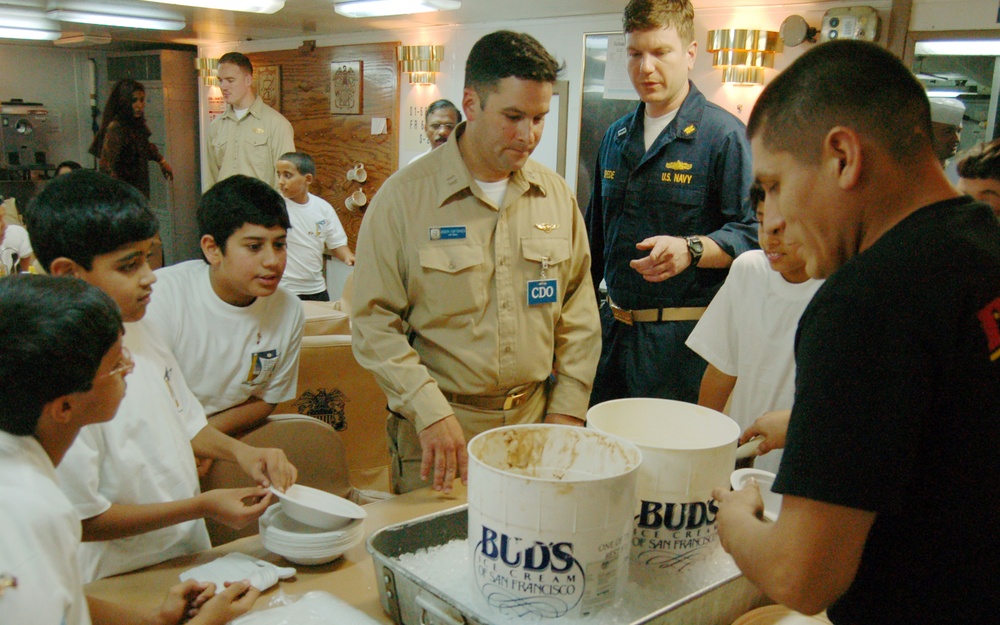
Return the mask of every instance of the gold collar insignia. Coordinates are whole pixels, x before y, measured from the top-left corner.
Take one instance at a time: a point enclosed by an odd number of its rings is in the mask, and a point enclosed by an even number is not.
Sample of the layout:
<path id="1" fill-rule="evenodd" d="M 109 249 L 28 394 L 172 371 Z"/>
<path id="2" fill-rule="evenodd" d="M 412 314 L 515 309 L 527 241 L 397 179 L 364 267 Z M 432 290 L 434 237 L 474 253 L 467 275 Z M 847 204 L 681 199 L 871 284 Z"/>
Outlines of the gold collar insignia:
<path id="1" fill-rule="evenodd" d="M 687 126 L 683 131 L 685 135 L 690 135 L 696 131 L 696 128 L 694 124 Z"/>

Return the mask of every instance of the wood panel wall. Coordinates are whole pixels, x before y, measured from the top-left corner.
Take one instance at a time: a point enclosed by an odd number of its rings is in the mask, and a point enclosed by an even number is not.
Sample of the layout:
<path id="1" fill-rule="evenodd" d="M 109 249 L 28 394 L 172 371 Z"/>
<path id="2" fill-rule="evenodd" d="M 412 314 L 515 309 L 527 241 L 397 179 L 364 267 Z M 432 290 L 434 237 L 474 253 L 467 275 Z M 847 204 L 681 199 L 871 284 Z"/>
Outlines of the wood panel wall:
<path id="1" fill-rule="evenodd" d="M 317 175 L 310 191 L 328 201 L 334 207 L 348 235 L 350 248 L 354 250 L 363 212 L 348 212 L 345 199 L 359 188 L 371 199 L 384 180 L 398 168 L 399 140 L 399 78 L 396 54 L 397 42 L 374 44 L 322 47 L 306 52 L 297 49 L 247 54 L 255 67 L 278 65 L 281 69 L 281 112 L 294 127 L 296 150 L 309 154 L 316 161 Z M 360 115 L 331 114 L 331 65 L 341 61 L 362 61 L 362 106 Z M 348 180 L 345 173 L 358 162 L 364 163 L 369 176 L 363 184 Z M 387 134 L 371 135 L 372 117 L 387 119 Z"/>

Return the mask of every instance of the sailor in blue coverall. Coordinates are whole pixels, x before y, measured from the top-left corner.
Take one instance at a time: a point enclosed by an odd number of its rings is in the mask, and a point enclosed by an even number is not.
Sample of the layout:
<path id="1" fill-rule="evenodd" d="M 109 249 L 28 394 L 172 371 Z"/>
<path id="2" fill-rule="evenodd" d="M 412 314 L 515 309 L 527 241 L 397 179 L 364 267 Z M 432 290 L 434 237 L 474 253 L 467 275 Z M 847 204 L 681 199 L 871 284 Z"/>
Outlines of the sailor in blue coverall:
<path id="1" fill-rule="evenodd" d="M 743 122 L 707 100 L 689 80 L 689 90 L 675 117 L 646 150 L 644 146 L 644 102 L 609 128 L 603 140 L 595 170 L 594 187 L 587 213 L 594 285 L 606 282 L 608 299 L 601 306 L 603 346 L 590 404 L 625 397 L 653 397 L 696 402 L 706 362 L 684 345 L 698 318 L 725 280 L 732 258 L 757 246 L 756 221 L 748 200 L 751 179 L 751 156 Z M 652 254 L 648 249 L 637 249 L 637 244 L 652 236 L 684 237 L 688 249 L 678 274 L 651 279 L 638 271 L 636 262 Z M 696 267 L 708 244 L 708 238 L 729 257 L 722 268 Z"/>

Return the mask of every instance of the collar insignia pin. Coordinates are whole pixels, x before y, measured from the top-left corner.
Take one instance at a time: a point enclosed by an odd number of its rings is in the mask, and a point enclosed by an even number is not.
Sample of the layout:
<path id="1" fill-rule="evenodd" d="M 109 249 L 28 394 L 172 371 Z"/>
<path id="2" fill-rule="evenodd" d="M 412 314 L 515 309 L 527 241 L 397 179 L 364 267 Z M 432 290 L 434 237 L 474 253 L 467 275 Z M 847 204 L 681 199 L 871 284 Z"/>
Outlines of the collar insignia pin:
<path id="1" fill-rule="evenodd" d="M 683 131 L 686 135 L 690 135 L 696 131 L 696 128 L 694 124 L 687 126 Z"/>

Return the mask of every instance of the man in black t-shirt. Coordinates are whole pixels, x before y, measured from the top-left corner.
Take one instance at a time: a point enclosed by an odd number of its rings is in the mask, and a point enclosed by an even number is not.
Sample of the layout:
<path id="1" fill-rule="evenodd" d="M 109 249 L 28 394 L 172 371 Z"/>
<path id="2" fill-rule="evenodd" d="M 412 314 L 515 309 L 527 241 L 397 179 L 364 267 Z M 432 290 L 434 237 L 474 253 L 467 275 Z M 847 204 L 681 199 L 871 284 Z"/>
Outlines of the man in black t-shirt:
<path id="1" fill-rule="evenodd" d="M 853 40 L 822 44 L 802 56 L 763 90 L 748 124 L 756 179 L 787 222 L 786 239 L 798 240 L 810 276 L 827 279 L 801 318 L 796 341 L 796 392 L 783 460 L 774 489 L 784 494 L 781 515 L 774 524 L 759 520 L 763 507 L 756 487 L 737 492 L 716 491 L 720 539 L 746 576 L 774 600 L 807 614 L 827 609 L 833 623 L 992 623 L 1000 612 L 1000 296 L 1000 227 L 988 207 L 956 194 L 932 151 L 929 106 L 924 89 L 901 62 L 879 46 Z"/>

